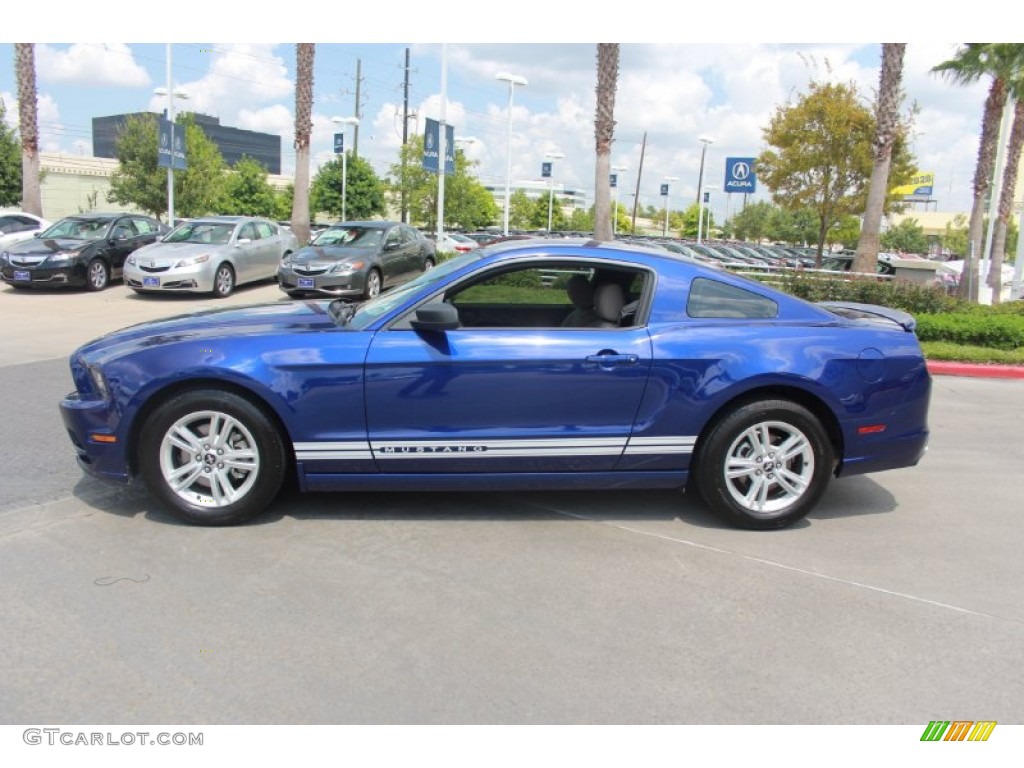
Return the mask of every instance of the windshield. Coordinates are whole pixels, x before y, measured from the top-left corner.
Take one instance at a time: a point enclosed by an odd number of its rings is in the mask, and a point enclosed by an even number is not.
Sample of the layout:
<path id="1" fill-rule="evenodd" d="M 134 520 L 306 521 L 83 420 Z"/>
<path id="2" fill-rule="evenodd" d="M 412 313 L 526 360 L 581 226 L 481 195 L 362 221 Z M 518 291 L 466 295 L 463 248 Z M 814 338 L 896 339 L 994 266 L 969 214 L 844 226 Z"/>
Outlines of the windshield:
<path id="1" fill-rule="evenodd" d="M 442 262 L 436 267 L 423 273 L 414 279 L 361 305 L 352 317 L 348 324 L 351 328 L 359 330 L 365 328 L 378 318 L 399 306 L 410 296 L 440 282 L 450 274 L 479 259 L 485 254 L 481 248 Z"/>
<path id="2" fill-rule="evenodd" d="M 109 220 L 101 219 L 85 219 L 69 218 L 58 222 L 41 234 L 41 239 L 95 240 L 101 238 L 108 228 Z"/>
<path id="3" fill-rule="evenodd" d="M 180 225 L 163 238 L 163 242 L 181 242 L 211 244 L 225 244 L 229 242 L 235 225 L 227 223 L 199 222 L 187 222 Z"/>
<path id="4" fill-rule="evenodd" d="M 319 246 L 339 245 L 356 248 L 376 248 L 382 240 L 383 230 L 379 228 L 374 228 L 347 226 L 345 227 L 332 227 L 322 232 L 313 240 L 312 245 Z"/>

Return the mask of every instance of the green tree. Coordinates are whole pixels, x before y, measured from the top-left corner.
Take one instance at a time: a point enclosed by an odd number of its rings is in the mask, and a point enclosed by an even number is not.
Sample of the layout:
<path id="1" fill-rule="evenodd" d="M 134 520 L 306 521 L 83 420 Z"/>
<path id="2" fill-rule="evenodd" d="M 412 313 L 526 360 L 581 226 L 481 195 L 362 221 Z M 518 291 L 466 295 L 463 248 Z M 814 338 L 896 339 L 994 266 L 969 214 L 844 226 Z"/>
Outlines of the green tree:
<path id="1" fill-rule="evenodd" d="M 400 160 L 389 168 L 389 191 L 395 206 L 404 198 L 407 202 L 411 221 L 429 231 L 436 230 L 438 175 L 422 168 L 423 136 L 412 137 L 400 151 Z M 477 164 L 469 160 L 460 148 L 455 150 L 455 172 L 445 178 L 445 203 L 444 208 L 445 226 L 470 229 L 489 225 L 496 222 L 501 213 L 491 194 L 470 172 Z M 514 211 L 510 208 L 510 225 L 516 227 Z M 516 197 L 514 193 L 510 201 L 514 210 Z"/>
<path id="2" fill-rule="evenodd" d="M 941 243 L 943 251 L 958 258 L 963 258 L 967 252 L 969 239 L 968 235 L 967 218 L 962 214 L 957 214 L 952 221 L 946 224 Z"/>
<path id="3" fill-rule="evenodd" d="M 1002 268 L 1007 248 L 1008 232 L 1012 219 L 1018 172 L 1024 141 L 1024 73 L 1020 73 L 1011 83 L 1011 92 L 1015 100 L 1013 121 L 1007 150 L 1006 161 L 992 243 L 991 264 L 988 275 L 988 285 L 993 289 L 992 298 L 993 305 L 1001 302 L 1002 284 Z"/>
<path id="4" fill-rule="evenodd" d="M 534 203 L 523 190 L 515 190 L 510 197 L 510 205 L 509 222 L 511 228 L 520 229 L 528 229 L 532 228 L 531 219 L 533 215 L 535 207 Z"/>
<path id="5" fill-rule="evenodd" d="M 278 199 L 274 188 L 269 184 L 267 171 L 263 165 L 254 159 L 246 156 L 239 160 L 225 178 L 223 199 L 219 209 L 223 214 L 260 216 L 278 219 Z"/>
<path id="6" fill-rule="evenodd" d="M 861 233 L 861 223 L 860 218 L 852 214 L 846 214 L 833 223 L 830 228 L 829 234 L 827 239 L 828 243 L 840 243 L 844 249 L 849 250 L 855 249 L 860 239 Z M 877 262 L 877 252 L 875 256 Z"/>
<path id="7" fill-rule="evenodd" d="M 567 225 L 567 229 L 574 232 L 593 232 L 596 207 L 596 205 L 587 210 L 579 209 L 574 209 L 569 218 Z"/>
<path id="8" fill-rule="evenodd" d="M 0 207 L 12 207 L 18 205 L 22 198 L 22 159 L 20 142 L 14 129 L 8 126 L 5 119 L 6 113 L 6 106 L 0 98 Z"/>
<path id="9" fill-rule="evenodd" d="M 818 265 L 832 224 L 846 215 L 861 213 L 865 207 L 868 183 L 873 167 L 872 143 L 875 133 L 875 118 L 861 103 L 855 85 L 811 82 L 808 93 L 801 96 L 796 104 L 778 107 L 763 135 L 769 147 L 757 159 L 758 176 L 771 192 L 773 201 L 790 211 L 809 207 L 815 212 L 817 223 L 816 243 Z M 890 183 L 894 186 L 906 183 L 913 173 L 913 164 L 904 142 L 897 138 L 893 151 Z"/>
<path id="10" fill-rule="evenodd" d="M 852 270 L 856 272 L 869 272 L 876 265 L 879 248 L 880 227 L 886 200 L 890 193 L 889 175 L 893 149 L 901 129 L 899 114 L 902 97 L 902 72 L 906 43 L 884 43 L 882 47 L 882 64 L 880 72 L 879 89 L 876 99 L 875 112 L 876 123 L 873 147 L 873 168 L 865 207 L 863 225 L 857 244 Z"/>
<path id="11" fill-rule="evenodd" d="M 565 215 L 561 204 L 554 190 L 548 189 L 543 195 L 533 200 L 533 208 L 529 220 L 529 229 L 548 230 L 549 212 L 550 210 L 551 231 L 563 231 L 568 229 L 568 221 Z"/>
<path id="12" fill-rule="evenodd" d="M 896 225 L 890 228 L 880 236 L 880 243 L 886 250 L 917 254 L 926 254 L 929 249 L 928 239 L 918 221 L 912 218 L 906 218 Z"/>
<path id="13" fill-rule="evenodd" d="M 158 127 L 156 114 L 130 115 L 122 127 L 116 142 L 116 151 L 119 164 L 112 174 L 108 202 L 134 206 L 159 218 L 167 212 L 167 171 L 157 165 Z M 185 133 L 185 147 L 188 169 L 174 172 L 176 216 L 189 217 L 217 212 L 222 200 L 225 169 L 223 159 L 215 143 L 210 140 L 196 124 L 192 115 L 178 115 L 176 122 Z"/>
<path id="14" fill-rule="evenodd" d="M 294 188 L 294 184 L 289 184 L 283 189 L 275 190 L 275 211 L 274 218 L 278 221 L 286 221 L 290 219 L 291 212 L 293 208 Z"/>
<path id="15" fill-rule="evenodd" d="M 342 213 L 342 190 L 344 186 L 346 199 L 344 209 L 345 216 L 351 221 L 369 219 L 386 214 L 385 184 L 376 174 L 370 164 L 363 158 L 354 155 L 348 150 L 346 162 L 339 157 L 322 165 L 313 180 L 310 196 L 311 210 L 341 217 Z M 343 175 L 348 176 L 343 185 Z"/>
<path id="16" fill-rule="evenodd" d="M 973 183 L 973 201 L 968 227 L 968 246 L 965 253 L 964 278 L 960 282 L 958 290 L 959 297 L 977 302 L 979 286 L 978 273 L 978 260 L 982 252 L 985 204 L 992 181 L 1000 121 L 1011 83 L 1020 74 L 1023 45 L 1002 43 L 997 44 L 969 43 L 962 47 L 953 58 L 934 66 L 932 71 L 942 74 L 957 85 L 970 85 L 988 76 L 992 79 L 983 110 L 981 133 Z"/>
<path id="17" fill-rule="evenodd" d="M 766 201 L 759 201 L 747 205 L 731 217 L 727 224 L 727 231 L 731 236 L 744 241 L 757 242 L 769 236 L 769 220 L 774 207 Z"/>

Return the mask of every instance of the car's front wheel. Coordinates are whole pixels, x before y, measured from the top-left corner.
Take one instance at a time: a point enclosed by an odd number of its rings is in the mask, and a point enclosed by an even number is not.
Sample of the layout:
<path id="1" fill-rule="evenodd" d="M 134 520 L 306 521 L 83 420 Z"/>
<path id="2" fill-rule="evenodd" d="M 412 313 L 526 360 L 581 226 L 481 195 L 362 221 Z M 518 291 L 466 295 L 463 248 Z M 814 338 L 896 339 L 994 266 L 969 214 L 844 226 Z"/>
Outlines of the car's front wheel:
<path id="1" fill-rule="evenodd" d="M 371 269 L 367 275 L 365 281 L 364 293 L 363 295 L 366 300 L 372 299 L 379 295 L 381 291 L 382 282 L 380 273 L 375 269 Z"/>
<path id="2" fill-rule="evenodd" d="M 785 527 L 806 516 L 821 498 L 832 475 L 835 461 L 833 447 L 818 418 L 804 407 L 786 400 L 761 400 L 744 405 L 717 422 L 702 442 L 698 452 L 694 477 L 700 494 L 713 512 L 726 521 L 741 527 L 755 529 L 773 529 Z"/>
<path id="3" fill-rule="evenodd" d="M 218 298 L 224 298 L 230 295 L 233 290 L 235 282 L 235 275 L 230 265 L 226 264 L 221 264 L 218 268 L 215 274 L 213 292 L 214 296 Z"/>
<path id="4" fill-rule="evenodd" d="M 110 272 L 106 263 L 101 258 L 95 258 L 87 265 L 87 288 L 91 291 L 99 291 L 103 290 L 108 286 L 110 278 Z"/>
<path id="5" fill-rule="evenodd" d="M 150 491 L 176 515 L 189 522 L 206 525 L 229 525 L 245 522 L 261 512 L 278 493 L 286 472 L 286 452 L 281 434 L 265 412 L 247 399 L 233 393 L 216 390 L 195 390 L 174 396 L 157 407 L 146 420 L 141 430 L 137 455 L 139 471 Z"/>

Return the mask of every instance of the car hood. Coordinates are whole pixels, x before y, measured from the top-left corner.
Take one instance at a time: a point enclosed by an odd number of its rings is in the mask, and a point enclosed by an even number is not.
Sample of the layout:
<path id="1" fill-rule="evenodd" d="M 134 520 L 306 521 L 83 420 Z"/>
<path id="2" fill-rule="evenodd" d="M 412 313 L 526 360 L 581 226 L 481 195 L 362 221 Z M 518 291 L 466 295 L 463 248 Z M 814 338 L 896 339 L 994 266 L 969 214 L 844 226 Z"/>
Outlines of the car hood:
<path id="1" fill-rule="evenodd" d="M 120 330 L 94 340 L 81 347 L 75 354 L 90 363 L 100 364 L 143 349 L 192 341 L 217 341 L 332 329 L 337 327 L 328 312 L 329 300 L 298 302 L 293 301 L 211 310 L 143 323 Z"/>
<path id="2" fill-rule="evenodd" d="M 92 240 L 87 241 L 72 239 L 42 239 L 33 237 L 27 240 L 12 244 L 7 250 L 11 255 L 28 256 L 48 256 L 54 253 L 79 251 L 96 241 Z"/>
<path id="3" fill-rule="evenodd" d="M 184 242 L 174 243 L 167 243 L 159 242 L 144 246 L 136 250 L 134 255 L 137 262 L 142 261 L 148 265 L 152 261 L 154 266 L 170 266 L 183 259 L 219 251 L 226 247 L 221 244 L 209 244 Z"/>
<path id="4" fill-rule="evenodd" d="M 291 258 L 292 263 L 306 264 L 315 263 L 335 263 L 341 261 L 364 259 L 372 259 L 376 254 L 376 249 L 330 245 L 328 246 L 308 246 L 295 253 Z"/>

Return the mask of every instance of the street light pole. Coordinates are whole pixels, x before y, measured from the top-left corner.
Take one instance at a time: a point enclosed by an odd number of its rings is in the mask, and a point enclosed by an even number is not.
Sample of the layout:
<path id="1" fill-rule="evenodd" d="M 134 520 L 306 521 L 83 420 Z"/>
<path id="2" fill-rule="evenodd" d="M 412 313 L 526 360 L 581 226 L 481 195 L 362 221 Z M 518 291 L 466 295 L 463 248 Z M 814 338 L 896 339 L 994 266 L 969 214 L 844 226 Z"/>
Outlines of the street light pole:
<path id="1" fill-rule="evenodd" d="M 342 126 L 342 163 L 343 167 L 342 178 L 342 210 L 341 219 L 343 223 L 347 220 L 347 149 L 344 145 L 346 130 L 346 125 L 359 125 L 359 119 L 355 117 L 342 117 L 336 116 L 331 118 L 332 122 Z"/>
<path id="2" fill-rule="evenodd" d="M 701 156 L 698 181 L 697 200 L 699 208 L 697 243 L 701 244 L 701 227 L 703 219 L 703 178 L 705 158 L 707 146 L 715 141 L 713 138 L 706 136 L 701 136 L 697 139 L 703 144 Z"/>
<path id="3" fill-rule="evenodd" d="M 551 173 L 549 177 L 549 198 L 547 232 L 550 235 L 552 227 L 553 203 L 554 183 L 554 174 L 553 172 L 554 164 L 552 161 L 551 166 Z M 545 152 L 544 157 L 552 160 L 564 158 L 564 153 L 557 152 Z"/>
<path id="4" fill-rule="evenodd" d="M 616 178 L 616 184 L 614 188 L 614 195 L 612 215 L 613 233 L 613 237 L 617 232 L 617 217 L 618 195 L 618 186 L 619 188 L 618 178 Z M 612 166 L 611 170 L 617 173 L 627 171 L 629 167 L 623 166 Z"/>
<path id="5" fill-rule="evenodd" d="M 503 234 L 507 236 L 509 232 L 510 190 L 510 183 L 512 156 L 512 117 L 514 85 L 526 86 L 529 82 L 524 77 L 505 72 L 501 72 L 495 76 L 497 80 L 508 82 L 508 116 L 507 139 L 507 156 L 503 220 Z"/>
<path id="6" fill-rule="evenodd" d="M 174 102 L 175 98 L 188 99 L 188 94 L 183 91 L 174 91 L 172 84 L 172 60 L 171 43 L 165 45 L 167 88 L 154 88 L 154 94 L 159 96 L 166 95 L 168 99 L 167 115 L 170 128 L 170 138 L 171 160 L 167 170 L 168 225 L 173 229 L 174 225 L 174 183 L 173 179 L 175 116 Z"/>
<path id="7" fill-rule="evenodd" d="M 662 181 L 666 182 L 665 186 L 666 190 L 664 208 L 664 214 L 663 237 L 667 237 L 668 233 L 668 212 L 669 194 L 670 188 L 668 183 L 678 180 L 678 177 L 665 176 Z"/>

